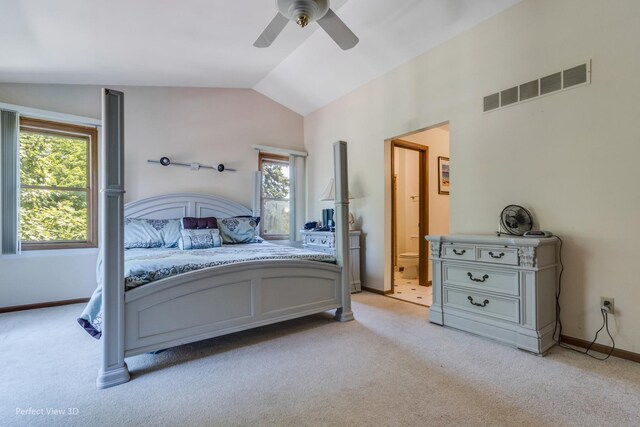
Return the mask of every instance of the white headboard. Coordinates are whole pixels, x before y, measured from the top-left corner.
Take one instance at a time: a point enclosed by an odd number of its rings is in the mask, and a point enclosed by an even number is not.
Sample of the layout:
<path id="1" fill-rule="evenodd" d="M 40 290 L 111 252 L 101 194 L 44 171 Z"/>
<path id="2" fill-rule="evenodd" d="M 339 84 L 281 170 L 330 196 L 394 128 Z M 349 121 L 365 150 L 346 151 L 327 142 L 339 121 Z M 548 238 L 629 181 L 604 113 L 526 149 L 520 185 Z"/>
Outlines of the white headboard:
<path id="1" fill-rule="evenodd" d="M 131 202 L 125 204 L 124 209 L 125 218 L 173 219 L 181 218 L 186 216 L 195 217 L 208 217 L 212 216 L 220 218 L 225 218 L 243 215 L 252 215 L 252 210 L 242 205 L 219 196 L 191 193 L 171 193 L 169 194 L 151 197 Z"/>

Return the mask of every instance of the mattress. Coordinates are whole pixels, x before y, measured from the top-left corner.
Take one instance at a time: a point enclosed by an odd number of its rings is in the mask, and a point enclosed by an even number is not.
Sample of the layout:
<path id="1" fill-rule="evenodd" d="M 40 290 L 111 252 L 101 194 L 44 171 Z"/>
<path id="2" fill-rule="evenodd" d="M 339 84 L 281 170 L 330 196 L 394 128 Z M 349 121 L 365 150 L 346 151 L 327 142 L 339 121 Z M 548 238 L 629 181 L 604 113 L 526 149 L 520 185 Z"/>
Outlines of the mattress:
<path id="1" fill-rule="evenodd" d="M 226 245 L 216 248 L 197 250 L 181 250 L 173 248 L 129 249 L 125 251 L 125 291 L 169 277 L 197 270 L 229 264 L 262 260 L 307 260 L 331 263 L 336 263 L 333 255 L 310 250 L 266 242 L 250 244 Z M 96 338 L 100 338 L 102 329 L 102 286 L 100 282 L 77 322 L 89 333 Z"/>
<path id="2" fill-rule="evenodd" d="M 262 243 L 231 245 L 225 245 L 216 248 L 197 250 L 181 250 L 173 248 L 131 249 L 125 251 L 125 290 L 129 290 L 145 284 L 179 274 L 200 269 L 234 263 L 262 260 L 310 260 L 324 262 L 335 263 L 335 256 L 315 251 L 276 244 L 263 242 Z"/>

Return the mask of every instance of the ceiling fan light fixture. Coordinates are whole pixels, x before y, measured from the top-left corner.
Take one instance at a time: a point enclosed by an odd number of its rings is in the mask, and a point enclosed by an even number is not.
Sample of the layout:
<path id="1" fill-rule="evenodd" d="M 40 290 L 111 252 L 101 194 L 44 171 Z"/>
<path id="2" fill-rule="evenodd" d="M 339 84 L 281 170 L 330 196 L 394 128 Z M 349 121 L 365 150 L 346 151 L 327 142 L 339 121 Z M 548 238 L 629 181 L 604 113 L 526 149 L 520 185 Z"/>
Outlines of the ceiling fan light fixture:
<path id="1" fill-rule="evenodd" d="M 293 21 L 302 28 L 313 22 L 317 22 L 319 25 L 341 49 L 346 50 L 353 48 L 360 40 L 334 12 L 329 6 L 329 0 L 276 0 L 278 12 L 272 20 L 254 43 L 254 47 L 265 48 L 271 45 L 285 27 L 289 21 Z"/>
<path id="2" fill-rule="evenodd" d="M 277 6 L 279 11 L 282 15 L 295 22 L 303 28 L 310 23 L 322 18 L 326 14 L 329 9 L 329 2 L 326 0 L 277 0 Z"/>
<path id="3" fill-rule="evenodd" d="M 308 16 L 304 14 L 299 14 L 296 19 L 296 23 L 302 28 L 306 27 L 307 26 L 309 22 L 309 18 Z"/>

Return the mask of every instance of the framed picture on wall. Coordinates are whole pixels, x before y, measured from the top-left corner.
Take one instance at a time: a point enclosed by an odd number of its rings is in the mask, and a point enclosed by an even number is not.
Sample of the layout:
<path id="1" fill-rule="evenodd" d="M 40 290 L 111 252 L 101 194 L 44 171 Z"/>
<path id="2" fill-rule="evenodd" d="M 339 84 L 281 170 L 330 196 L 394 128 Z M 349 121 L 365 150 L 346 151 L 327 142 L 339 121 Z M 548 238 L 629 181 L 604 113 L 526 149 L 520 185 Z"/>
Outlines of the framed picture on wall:
<path id="1" fill-rule="evenodd" d="M 438 157 L 438 190 L 439 194 L 449 195 L 450 173 L 449 157 Z"/>

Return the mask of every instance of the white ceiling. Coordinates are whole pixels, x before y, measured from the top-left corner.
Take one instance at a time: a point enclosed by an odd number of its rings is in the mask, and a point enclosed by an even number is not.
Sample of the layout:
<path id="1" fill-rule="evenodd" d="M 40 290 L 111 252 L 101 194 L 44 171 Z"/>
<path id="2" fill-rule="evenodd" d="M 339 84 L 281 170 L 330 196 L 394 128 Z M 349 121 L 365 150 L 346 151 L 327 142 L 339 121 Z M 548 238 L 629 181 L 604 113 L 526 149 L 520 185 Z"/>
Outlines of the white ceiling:
<path id="1" fill-rule="evenodd" d="M 268 49 L 256 49 L 252 44 L 276 13 L 275 0 L 48 0 L 0 0 L 0 82 L 253 88 L 304 116 L 521 0 L 332 0 L 330 5 L 361 40 L 352 50 L 342 51 L 315 23 L 302 30 L 291 22 Z"/>

